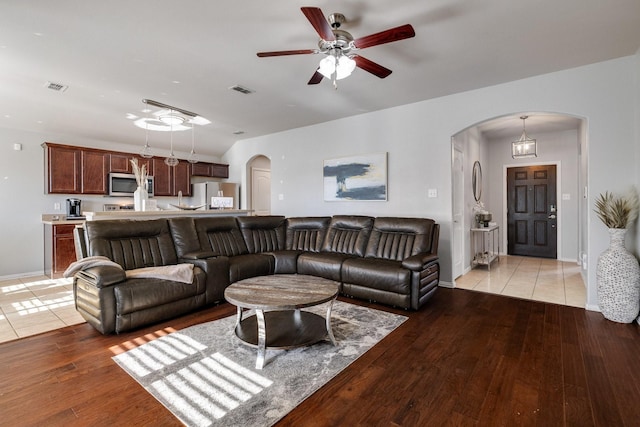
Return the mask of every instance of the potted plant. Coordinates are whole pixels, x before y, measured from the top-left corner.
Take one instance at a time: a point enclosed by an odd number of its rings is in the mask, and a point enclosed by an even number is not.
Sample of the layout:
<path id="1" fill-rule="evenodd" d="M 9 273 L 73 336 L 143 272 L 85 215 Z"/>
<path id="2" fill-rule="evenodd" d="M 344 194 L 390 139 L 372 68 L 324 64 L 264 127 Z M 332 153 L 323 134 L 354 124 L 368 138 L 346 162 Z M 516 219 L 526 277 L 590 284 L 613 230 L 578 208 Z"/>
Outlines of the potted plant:
<path id="1" fill-rule="evenodd" d="M 597 264 L 597 290 L 599 307 L 604 317 L 615 322 L 630 323 L 636 319 L 640 310 L 640 269 L 637 259 L 625 247 L 625 237 L 627 229 L 638 217 L 639 203 L 638 194 L 635 189 L 631 189 L 626 195 L 618 195 L 608 192 L 599 195 L 595 203 L 595 211 L 597 215 L 608 228 L 610 236 L 610 244 L 608 249 L 599 256 Z"/>

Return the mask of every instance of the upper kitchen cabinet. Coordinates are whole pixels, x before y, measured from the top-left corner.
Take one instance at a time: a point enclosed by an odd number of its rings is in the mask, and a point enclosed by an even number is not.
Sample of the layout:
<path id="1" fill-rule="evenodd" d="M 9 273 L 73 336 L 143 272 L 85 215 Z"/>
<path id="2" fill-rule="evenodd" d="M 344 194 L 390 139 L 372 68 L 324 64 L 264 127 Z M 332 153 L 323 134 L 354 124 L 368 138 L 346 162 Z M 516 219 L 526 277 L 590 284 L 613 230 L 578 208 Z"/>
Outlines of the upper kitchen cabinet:
<path id="1" fill-rule="evenodd" d="M 81 194 L 81 150 L 75 147 L 52 145 L 45 143 L 45 148 L 47 171 L 46 175 L 47 179 L 47 193 L 76 194 Z"/>
<path id="2" fill-rule="evenodd" d="M 132 155 L 124 153 L 110 153 L 110 163 L 109 168 L 110 172 L 121 173 L 132 173 L 132 166 L 130 160 L 132 157 Z"/>
<path id="3" fill-rule="evenodd" d="M 199 162 L 191 165 L 191 174 L 194 176 L 198 176 L 218 178 L 228 178 L 229 174 L 228 165 L 224 164 L 212 163 Z"/>
<path id="4" fill-rule="evenodd" d="M 180 191 L 185 196 L 191 196 L 191 176 L 202 176 L 214 178 L 228 178 L 229 173 L 228 165 L 224 164 L 199 162 L 192 164 L 182 159 L 176 167 L 167 166 L 164 162 L 164 158 L 143 158 L 136 154 L 70 146 L 45 142 L 43 146 L 45 150 L 46 180 L 46 192 L 54 194 L 87 194 L 104 195 L 108 194 L 108 174 L 112 172 L 117 173 L 132 173 L 131 158 L 137 158 L 140 166 L 147 164 L 147 174 L 154 177 L 154 196 L 177 196 Z"/>
<path id="5" fill-rule="evenodd" d="M 177 196 L 180 191 L 183 196 L 187 197 L 191 195 L 191 186 L 190 182 L 191 172 L 191 164 L 183 160 L 173 167 L 166 165 L 163 158 L 153 158 L 152 160 L 154 175 L 154 196 Z"/>
<path id="6" fill-rule="evenodd" d="M 84 149 L 76 147 L 45 143 L 47 171 L 47 193 L 64 194 L 106 194 L 107 188 L 108 162 L 108 154 L 100 150 Z"/>
<path id="7" fill-rule="evenodd" d="M 109 154 L 105 154 L 104 152 L 89 150 L 81 150 L 81 169 L 82 173 L 81 194 L 98 194 L 102 195 L 107 193 L 107 177 L 109 172 L 108 168 L 109 162 Z"/>

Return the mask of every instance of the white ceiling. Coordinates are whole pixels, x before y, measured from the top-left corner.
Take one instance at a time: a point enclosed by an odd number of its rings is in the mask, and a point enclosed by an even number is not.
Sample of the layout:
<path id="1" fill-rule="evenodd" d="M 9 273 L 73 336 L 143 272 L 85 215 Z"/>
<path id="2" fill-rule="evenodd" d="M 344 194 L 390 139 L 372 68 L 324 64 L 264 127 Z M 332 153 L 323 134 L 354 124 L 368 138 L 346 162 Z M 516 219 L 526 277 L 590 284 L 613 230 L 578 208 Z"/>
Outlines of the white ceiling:
<path id="1" fill-rule="evenodd" d="M 145 131 L 134 126 L 126 113 L 143 116 L 143 97 L 201 114 L 213 123 L 196 128 L 196 152 L 220 156 L 237 140 L 262 135 L 592 63 L 637 53 L 640 43 L 640 1 L 636 0 L 542 0 L 523 2 L 500 0 L 443 0 L 277 1 L 250 0 L 222 2 L 202 0 L 180 1 L 0 0 L 0 127 L 44 131 L 53 138 L 73 137 L 142 145 Z M 410 22 L 417 37 L 359 51 L 361 55 L 394 71 L 387 79 L 380 79 L 358 68 L 351 77 L 340 81 L 337 92 L 327 80 L 316 86 L 306 85 L 321 58 L 317 55 L 258 58 L 255 52 L 315 48 L 319 38 L 300 10 L 301 6 L 318 6 L 326 13 L 341 12 L 349 22 L 342 27 L 357 38 Z M 516 116 L 497 122 L 486 132 L 518 134 L 522 123 Z M 191 142 L 190 132 L 174 133 L 175 150 L 189 152 Z M 168 150 L 169 133 L 151 132 L 150 145 Z M 48 81 L 70 86 L 63 94 L 44 87 Z M 227 88 L 238 84 L 256 91 L 245 96 Z"/>

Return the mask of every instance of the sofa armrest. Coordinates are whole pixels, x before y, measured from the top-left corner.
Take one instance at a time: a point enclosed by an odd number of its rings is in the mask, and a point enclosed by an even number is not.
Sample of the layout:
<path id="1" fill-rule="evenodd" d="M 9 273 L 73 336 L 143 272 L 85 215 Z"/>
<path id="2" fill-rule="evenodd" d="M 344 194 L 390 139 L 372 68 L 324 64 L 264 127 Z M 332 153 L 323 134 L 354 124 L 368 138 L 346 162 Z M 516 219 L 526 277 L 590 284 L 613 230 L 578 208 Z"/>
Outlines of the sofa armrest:
<path id="1" fill-rule="evenodd" d="M 230 285 L 229 262 L 229 258 L 224 256 L 209 256 L 197 257 L 206 253 L 204 252 L 191 252 L 180 258 L 180 262 L 190 263 L 203 270 L 206 276 L 206 287 L 205 296 L 206 304 L 212 304 L 223 300 L 224 296 L 224 290 Z M 194 258 L 189 258 L 190 254 Z"/>
<path id="2" fill-rule="evenodd" d="M 83 279 L 86 282 L 97 288 L 102 288 L 114 285 L 122 282 L 126 280 L 126 272 L 121 267 L 111 266 L 97 266 L 76 272 L 76 276 Z"/>
<path id="3" fill-rule="evenodd" d="M 415 271 L 419 271 L 424 269 L 431 263 L 438 260 L 438 255 L 433 253 L 421 253 L 407 258 L 402 261 L 402 266 L 407 269 Z"/>
<path id="4" fill-rule="evenodd" d="M 217 256 L 214 252 L 210 251 L 193 251 L 195 252 L 191 252 L 184 254 L 181 258 L 180 256 L 181 259 L 186 261 L 204 259 L 210 258 L 214 258 Z"/>

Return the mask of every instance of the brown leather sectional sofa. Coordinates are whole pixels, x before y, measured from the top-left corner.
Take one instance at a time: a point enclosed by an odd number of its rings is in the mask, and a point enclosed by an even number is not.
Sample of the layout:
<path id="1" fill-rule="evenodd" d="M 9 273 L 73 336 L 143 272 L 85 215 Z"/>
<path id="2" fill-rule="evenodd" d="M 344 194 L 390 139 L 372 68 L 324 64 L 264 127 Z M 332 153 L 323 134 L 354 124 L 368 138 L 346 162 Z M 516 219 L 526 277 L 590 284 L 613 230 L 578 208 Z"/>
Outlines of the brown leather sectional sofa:
<path id="1" fill-rule="evenodd" d="M 76 247 L 82 256 L 103 255 L 119 264 L 122 269 L 111 266 L 96 266 L 76 273 L 73 284 L 76 308 L 87 321 L 103 334 L 128 330 L 174 317 L 223 300 L 224 290 L 230 284 L 248 277 L 275 274 L 305 274 L 327 278 L 339 282 L 341 294 L 416 311 L 434 294 L 439 282 L 438 242 L 440 226 L 430 219 L 416 218 L 350 216 L 316 217 L 250 216 L 246 217 L 186 217 L 140 221 L 122 220 L 87 222 L 77 236 Z M 179 263 L 194 264 L 194 282 L 189 284 L 160 279 L 126 278 L 122 271 L 145 267 L 170 265 Z"/>

